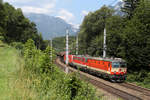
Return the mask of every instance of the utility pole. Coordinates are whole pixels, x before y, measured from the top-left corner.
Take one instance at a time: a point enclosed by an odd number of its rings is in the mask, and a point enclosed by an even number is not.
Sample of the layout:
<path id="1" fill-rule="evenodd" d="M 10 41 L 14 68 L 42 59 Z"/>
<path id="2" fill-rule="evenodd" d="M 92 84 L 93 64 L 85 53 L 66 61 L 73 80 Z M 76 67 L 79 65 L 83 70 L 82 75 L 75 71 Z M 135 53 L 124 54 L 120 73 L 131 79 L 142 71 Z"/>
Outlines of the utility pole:
<path id="1" fill-rule="evenodd" d="M 67 74 L 68 72 L 68 57 L 69 53 L 68 48 L 69 50 L 68 42 L 69 32 L 67 28 L 66 33 L 66 66 L 67 64 L 65 71 Z"/>
<path id="2" fill-rule="evenodd" d="M 106 45 L 106 28 L 104 28 L 104 38 L 103 51 L 103 58 L 106 58 L 106 48 L 107 50 Z"/>
<path id="3" fill-rule="evenodd" d="M 52 57 L 53 54 L 52 49 L 53 51 L 52 39 L 51 40 L 51 62 L 53 62 Z"/>
<path id="4" fill-rule="evenodd" d="M 78 55 L 78 34 L 77 32 L 76 43 L 76 55 Z"/>

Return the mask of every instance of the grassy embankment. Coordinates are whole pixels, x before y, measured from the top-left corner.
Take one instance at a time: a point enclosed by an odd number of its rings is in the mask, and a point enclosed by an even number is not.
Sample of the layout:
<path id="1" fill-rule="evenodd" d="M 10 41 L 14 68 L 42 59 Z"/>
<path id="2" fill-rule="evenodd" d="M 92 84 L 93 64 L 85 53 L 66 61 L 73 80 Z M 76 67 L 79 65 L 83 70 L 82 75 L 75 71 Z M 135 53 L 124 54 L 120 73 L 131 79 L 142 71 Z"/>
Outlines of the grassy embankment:
<path id="1" fill-rule="evenodd" d="M 21 81 L 18 85 L 19 78 L 20 73 L 19 71 L 21 67 L 22 69 L 24 65 L 24 61 L 23 60 L 19 55 L 18 51 L 16 51 L 16 49 L 9 47 L 6 45 L 2 45 L 4 46 L 0 47 L 0 100 L 13 100 L 17 99 L 13 97 L 19 97 L 18 95 L 19 93 L 23 93 L 25 91 L 21 91 L 23 90 L 23 84 L 21 84 Z M 18 88 L 19 87 L 21 88 Z"/>
<path id="2" fill-rule="evenodd" d="M 26 68 L 25 61 L 24 59 L 17 50 L 11 47 L 5 45 L 5 46 L 0 47 L 0 100 L 92 100 L 90 99 L 98 100 L 98 98 L 96 97 L 94 88 L 89 84 L 77 79 L 75 75 L 66 75 L 63 73 L 54 65 L 52 65 L 56 67 L 52 70 L 55 72 L 45 73 L 43 73 L 39 70 L 34 71 L 34 68 L 32 68 L 34 65 L 39 64 L 41 65 L 40 62 L 42 59 L 43 53 L 38 54 L 35 58 L 39 58 L 37 63 L 37 61 L 33 59 L 35 63 L 30 69 Z"/>

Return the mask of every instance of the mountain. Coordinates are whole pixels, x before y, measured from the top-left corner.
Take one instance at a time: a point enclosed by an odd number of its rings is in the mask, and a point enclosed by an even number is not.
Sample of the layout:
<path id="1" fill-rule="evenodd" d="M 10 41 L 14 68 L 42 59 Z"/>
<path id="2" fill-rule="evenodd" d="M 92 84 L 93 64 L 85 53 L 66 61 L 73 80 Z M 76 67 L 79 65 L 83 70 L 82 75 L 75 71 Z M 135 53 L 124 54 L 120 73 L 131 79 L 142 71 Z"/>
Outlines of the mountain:
<path id="1" fill-rule="evenodd" d="M 69 34 L 71 35 L 75 35 L 78 29 L 74 28 L 73 25 L 68 24 L 67 22 L 60 18 L 52 16 L 47 16 L 49 15 L 42 14 L 28 13 L 29 14 L 24 14 L 25 16 L 35 23 L 38 30 L 38 31 L 42 33 L 44 39 L 50 39 L 56 37 L 65 36 L 66 32 L 66 28 L 67 29 L 69 30 Z"/>
<path id="2" fill-rule="evenodd" d="M 117 2 L 114 6 L 112 6 L 110 4 L 109 8 L 111 8 L 115 10 L 115 14 L 122 16 L 125 14 L 121 11 L 121 9 L 124 5 L 124 2 L 122 1 Z"/>

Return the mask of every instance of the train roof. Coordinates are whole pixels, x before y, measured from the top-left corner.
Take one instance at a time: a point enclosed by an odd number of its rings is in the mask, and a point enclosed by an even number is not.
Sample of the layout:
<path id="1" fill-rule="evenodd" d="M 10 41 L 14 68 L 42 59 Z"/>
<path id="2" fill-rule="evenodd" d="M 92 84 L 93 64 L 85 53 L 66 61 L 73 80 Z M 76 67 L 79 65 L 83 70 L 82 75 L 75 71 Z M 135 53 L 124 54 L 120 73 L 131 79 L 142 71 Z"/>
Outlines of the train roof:
<path id="1" fill-rule="evenodd" d="M 83 57 L 89 59 L 101 60 L 113 62 L 124 62 L 126 61 L 121 58 L 116 58 L 110 57 L 112 58 L 105 57 L 107 58 L 98 57 L 94 57 L 81 55 L 75 55 L 73 56 L 79 57 Z"/>

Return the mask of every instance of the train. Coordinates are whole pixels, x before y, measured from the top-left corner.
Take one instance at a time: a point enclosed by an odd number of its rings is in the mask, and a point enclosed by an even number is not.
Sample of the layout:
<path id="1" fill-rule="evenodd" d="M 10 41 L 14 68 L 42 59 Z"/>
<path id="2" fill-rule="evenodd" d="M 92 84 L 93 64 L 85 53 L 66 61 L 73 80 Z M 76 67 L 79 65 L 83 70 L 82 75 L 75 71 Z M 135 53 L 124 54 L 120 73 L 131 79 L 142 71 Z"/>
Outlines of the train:
<path id="1" fill-rule="evenodd" d="M 108 79 L 113 82 L 124 82 L 126 80 L 127 74 L 127 65 L 125 61 L 126 60 L 124 60 L 120 58 L 107 58 L 95 57 L 80 55 L 68 55 L 68 63 L 69 65 L 74 66 L 79 69 L 83 69 L 81 70 L 87 71 L 91 73 L 91 72 L 98 76 L 102 77 L 106 79 Z M 63 58 L 64 63 L 66 59 L 66 55 L 64 53 Z"/>

